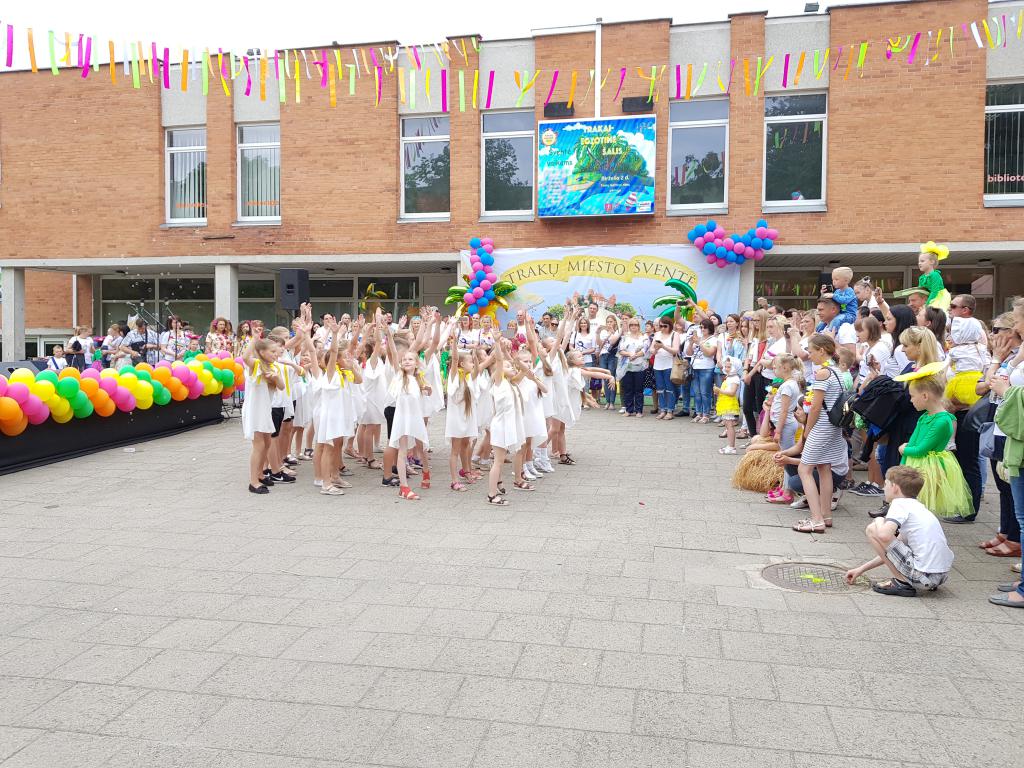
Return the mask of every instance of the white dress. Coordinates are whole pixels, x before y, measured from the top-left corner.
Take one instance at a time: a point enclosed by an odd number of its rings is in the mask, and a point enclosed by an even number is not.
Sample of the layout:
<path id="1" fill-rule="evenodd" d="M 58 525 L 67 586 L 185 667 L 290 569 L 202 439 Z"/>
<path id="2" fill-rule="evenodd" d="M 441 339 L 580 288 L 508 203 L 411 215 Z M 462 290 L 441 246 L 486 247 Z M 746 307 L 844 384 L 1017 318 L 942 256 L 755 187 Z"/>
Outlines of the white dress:
<path id="1" fill-rule="evenodd" d="M 566 379 L 568 398 L 568 403 L 571 414 L 571 421 L 566 422 L 567 427 L 572 427 L 579 421 L 582 409 L 582 394 L 585 389 L 586 385 L 583 375 L 582 368 L 572 366 Z"/>
<path id="2" fill-rule="evenodd" d="M 438 413 L 444 409 L 444 382 L 442 381 L 439 356 L 435 353 L 429 360 L 425 361 L 425 369 L 424 373 L 426 381 L 431 389 L 431 395 L 424 395 L 424 415 L 428 418 Z"/>
<path id="3" fill-rule="evenodd" d="M 337 370 L 329 381 L 325 372 L 317 379 L 320 390 L 320 402 L 317 410 L 316 427 L 316 443 L 329 444 L 334 440 L 351 434 L 346 428 L 345 404 L 340 377 Z"/>
<path id="4" fill-rule="evenodd" d="M 271 404 L 273 408 L 282 408 L 284 412 L 283 417 L 285 419 L 293 418 L 294 414 L 292 383 L 294 372 L 289 366 L 283 364 L 275 363 L 270 367 L 283 378 L 284 388 L 272 391 Z"/>
<path id="5" fill-rule="evenodd" d="M 541 397 L 543 415 L 545 419 L 555 416 L 555 406 L 553 376 L 545 375 L 543 365 L 539 364 L 534 369 L 535 375 L 540 378 L 545 388 L 545 392 Z"/>
<path id="6" fill-rule="evenodd" d="M 476 413 L 478 432 L 481 434 L 485 431 L 490 429 L 491 422 L 494 415 L 494 402 L 490 385 L 491 380 L 489 372 L 483 371 L 478 376 L 476 380 L 477 386 L 476 392 L 477 396 L 476 403 Z"/>
<path id="7" fill-rule="evenodd" d="M 479 377 L 467 380 L 464 393 L 463 383 L 458 373 L 453 377 L 449 377 L 447 388 L 448 402 L 446 413 L 445 438 L 476 438 L 479 434 L 475 402 L 477 398 L 476 394 L 479 389 Z M 468 410 L 466 402 L 468 398 Z"/>
<path id="8" fill-rule="evenodd" d="M 551 365 L 553 373 L 552 379 L 553 401 L 554 410 L 553 418 L 569 426 L 576 422 L 570 404 L 570 395 L 567 380 L 567 375 L 562 366 L 561 357 L 556 354 L 551 361 Z"/>
<path id="9" fill-rule="evenodd" d="M 241 421 L 244 438 L 251 441 L 256 433 L 273 434 L 274 428 L 271 412 L 272 395 L 269 386 L 257 369 L 255 376 L 247 367 L 244 373 L 245 379 L 245 397 L 243 401 Z"/>
<path id="10" fill-rule="evenodd" d="M 312 422 L 313 400 L 311 393 L 312 388 L 307 378 L 294 375 L 292 382 L 292 390 L 295 403 L 294 428 L 304 428 Z"/>
<path id="11" fill-rule="evenodd" d="M 360 417 L 360 424 L 369 425 L 384 425 L 386 421 L 384 415 L 384 408 L 387 397 L 387 387 L 385 363 L 378 359 L 376 366 L 371 366 L 368 362 L 363 371 L 363 381 L 362 385 L 365 407 Z"/>
<path id="12" fill-rule="evenodd" d="M 523 377 L 517 385 L 521 394 L 524 431 L 523 435 L 525 439 L 546 440 L 547 432 L 542 400 L 538 387 L 531 379 Z"/>
<path id="13" fill-rule="evenodd" d="M 405 384 L 406 377 L 400 371 L 396 375 L 389 390 L 395 395 L 395 411 L 388 445 L 394 449 L 404 447 L 411 450 L 415 445 L 415 441 L 420 441 L 425 447 L 429 447 L 429 437 L 424 420 L 424 399 L 417 382 L 411 379 Z"/>
<path id="14" fill-rule="evenodd" d="M 490 385 L 490 390 L 494 403 L 494 413 L 490 426 L 490 442 L 495 447 L 502 448 L 511 452 L 516 450 L 523 444 L 521 399 L 516 389 L 507 378 L 503 377 L 497 385 L 492 381 Z"/>
<path id="15" fill-rule="evenodd" d="M 358 416 L 357 410 L 359 406 L 358 395 L 359 387 L 355 383 L 350 371 L 344 371 L 340 368 L 335 372 L 341 387 L 341 423 L 342 433 L 339 437 L 351 437 L 355 435 L 356 431 Z"/>

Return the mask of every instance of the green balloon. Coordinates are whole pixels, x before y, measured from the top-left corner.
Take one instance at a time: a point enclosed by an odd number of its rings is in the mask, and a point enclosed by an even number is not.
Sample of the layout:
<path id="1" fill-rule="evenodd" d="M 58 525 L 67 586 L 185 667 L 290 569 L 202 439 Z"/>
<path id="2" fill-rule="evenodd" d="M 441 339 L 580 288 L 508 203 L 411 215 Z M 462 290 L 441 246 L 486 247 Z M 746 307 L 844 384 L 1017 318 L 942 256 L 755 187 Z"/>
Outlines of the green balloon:
<path id="1" fill-rule="evenodd" d="M 71 400 L 79 393 L 80 389 L 79 380 L 69 376 L 59 380 L 56 385 L 57 393 L 66 399 Z"/>
<path id="2" fill-rule="evenodd" d="M 44 380 L 52 382 L 56 386 L 59 380 L 56 372 L 49 370 L 45 370 L 39 372 L 36 376 L 36 381 L 42 381 Z"/>
<path id="3" fill-rule="evenodd" d="M 90 400 L 84 391 L 79 390 L 70 400 L 73 410 L 78 410 L 84 408 L 86 404 L 90 404 Z"/>
<path id="4" fill-rule="evenodd" d="M 137 370 L 136 373 L 138 379 L 146 381 L 152 381 L 152 376 L 148 371 L 144 370 Z"/>
<path id="5" fill-rule="evenodd" d="M 215 372 L 215 368 L 211 362 L 207 360 L 202 362 L 203 368 L 213 373 Z"/>
<path id="6" fill-rule="evenodd" d="M 78 419 L 83 419 L 92 415 L 94 411 L 94 407 L 91 401 L 90 402 L 87 397 L 85 403 L 81 408 L 73 408 L 74 417 Z"/>
<path id="7" fill-rule="evenodd" d="M 162 383 L 154 379 L 150 382 L 153 388 L 154 400 L 158 393 L 166 389 Z"/>
<path id="8" fill-rule="evenodd" d="M 219 378 L 221 382 L 224 386 L 229 386 L 233 385 L 234 381 L 234 375 L 233 371 L 225 369 L 221 369 L 219 372 Z"/>
<path id="9" fill-rule="evenodd" d="M 163 388 L 158 392 L 154 389 L 153 402 L 162 406 L 168 404 L 172 398 L 169 390 Z"/>

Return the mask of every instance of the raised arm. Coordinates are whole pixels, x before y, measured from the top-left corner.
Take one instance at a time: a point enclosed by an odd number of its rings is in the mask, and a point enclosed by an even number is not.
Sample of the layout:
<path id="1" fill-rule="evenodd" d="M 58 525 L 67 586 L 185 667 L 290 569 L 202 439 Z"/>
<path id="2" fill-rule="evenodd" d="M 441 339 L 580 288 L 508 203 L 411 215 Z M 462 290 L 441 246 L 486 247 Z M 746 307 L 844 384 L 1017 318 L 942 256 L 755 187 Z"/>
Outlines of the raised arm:
<path id="1" fill-rule="evenodd" d="M 338 352 L 340 336 L 340 328 L 337 322 L 332 321 L 329 330 L 332 336 L 330 348 L 327 357 L 325 374 L 329 382 L 336 373 L 338 360 Z"/>

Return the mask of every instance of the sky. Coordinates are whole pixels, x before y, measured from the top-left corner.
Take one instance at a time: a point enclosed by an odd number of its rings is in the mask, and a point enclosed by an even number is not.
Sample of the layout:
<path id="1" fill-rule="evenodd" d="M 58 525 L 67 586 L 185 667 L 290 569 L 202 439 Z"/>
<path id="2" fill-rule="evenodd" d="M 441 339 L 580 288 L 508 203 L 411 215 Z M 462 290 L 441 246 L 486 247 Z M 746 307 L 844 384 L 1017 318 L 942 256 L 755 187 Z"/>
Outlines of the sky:
<path id="1" fill-rule="evenodd" d="M 591 0 L 559 3 L 552 0 L 518 0 L 511 2 L 392 0 L 380 5 L 374 2 L 282 2 L 278 0 L 245 0 L 241 3 L 189 0 L 161 3 L 115 0 L 92 2 L 54 0 L 44 3 L 0 0 L 0 48 L 6 52 L 6 23 L 15 25 L 15 68 L 27 67 L 25 28 L 33 27 L 37 59 L 47 64 L 46 30 L 54 30 L 62 41 L 64 31 L 98 38 L 101 61 L 106 61 L 106 40 L 114 39 L 119 56 L 124 42 L 136 40 L 176 49 L 210 49 L 274 48 L 327 45 L 334 41 L 354 45 L 391 40 L 406 44 L 435 42 L 450 36 L 480 35 L 485 40 L 528 36 L 533 29 L 593 23 L 598 16 L 606 22 L 668 17 L 678 24 L 726 20 L 728 13 L 767 10 L 770 16 L 803 14 L 805 0 L 728 0 L 724 3 L 699 3 L 692 0 L 652 0 L 630 4 L 615 0 Z M 836 5 L 862 4 L 870 0 L 844 0 Z M 821 1 L 822 11 L 830 4 Z M 0 57 L 0 73 L 5 69 Z"/>

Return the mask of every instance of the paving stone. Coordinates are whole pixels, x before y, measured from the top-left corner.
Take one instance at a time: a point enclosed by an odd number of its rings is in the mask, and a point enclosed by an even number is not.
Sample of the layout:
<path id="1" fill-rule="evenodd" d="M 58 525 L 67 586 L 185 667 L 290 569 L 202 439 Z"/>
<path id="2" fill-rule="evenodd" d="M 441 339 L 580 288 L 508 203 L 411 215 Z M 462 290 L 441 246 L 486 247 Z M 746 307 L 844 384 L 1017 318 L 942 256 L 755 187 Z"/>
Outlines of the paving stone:
<path id="1" fill-rule="evenodd" d="M 462 680 L 461 675 L 420 670 L 405 670 L 398 669 L 383 671 L 359 702 L 360 706 L 367 708 L 436 715 L 445 713 L 460 687 Z"/>
<path id="2" fill-rule="evenodd" d="M 489 637 L 493 640 L 530 643 L 561 644 L 569 627 L 569 619 L 555 616 L 522 615 L 504 614 L 499 617 Z"/>
<path id="3" fill-rule="evenodd" d="M 473 763 L 474 768 L 562 768 L 575 765 L 583 742 L 583 733 L 555 728 L 492 723 Z"/>
<path id="4" fill-rule="evenodd" d="M 953 763 L 938 734 L 926 716 L 908 712 L 900 712 L 901 727 L 897 733 L 888 728 L 887 718 L 879 718 L 876 710 L 847 708 L 828 707 L 828 715 L 836 735 L 838 751 L 853 756 L 869 757 L 878 760 L 906 760 L 934 766 L 966 763 Z M 1004 762 L 999 765 L 1013 764 Z"/>
<path id="5" fill-rule="evenodd" d="M 536 722 L 548 687 L 545 682 L 529 680 L 511 680 L 493 677 L 468 676 L 463 681 L 454 700 L 446 712 L 449 717 L 468 717 L 500 722 L 523 723 L 527 724 Z"/>
<path id="6" fill-rule="evenodd" d="M 377 634 L 356 658 L 354 663 L 385 667 L 430 668 L 445 647 L 447 641 L 443 638 L 423 637 L 413 635 L 390 634 Z"/>
<path id="7" fill-rule="evenodd" d="M 376 637 L 371 633 L 354 632 L 330 628 L 315 628 L 309 630 L 279 655 L 284 658 L 333 663 L 351 663 L 367 646 Z"/>
<path id="8" fill-rule="evenodd" d="M 309 714 L 311 708 L 304 705 L 279 702 L 234 699 L 228 702 L 191 734 L 188 742 L 211 747 L 269 752 L 274 752 L 293 726 Z"/>
<path id="9" fill-rule="evenodd" d="M 828 719 L 824 706 L 771 701 L 759 701 L 747 699 L 731 699 L 733 721 L 738 726 L 735 730 L 737 742 L 754 747 L 785 750 L 811 750 L 831 752 L 841 751 L 834 732 L 827 727 Z M 814 723 L 815 727 L 801 730 L 792 728 L 793 722 Z M 875 721 L 881 723 L 875 712 Z"/>
<path id="10" fill-rule="evenodd" d="M 287 733 L 276 749 L 284 753 L 312 758 L 349 761 L 368 761 L 374 749 L 397 717 L 394 713 L 349 708 L 320 706 L 308 709 Z"/>
<path id="11" fill-rule="evenodd" d="M 118 740 L 109 737 L 59 731 L 61 732 L 47 732 L 27 745 L 4 762 L 4 768 L 45 768 L 49 766 L 61 766 L 61 768 L 100 768 L 118 748 Z"/>
<path id="12" fill-rule="evenodd" d="M 199 684 L 196 690 L 205 693 L 261 699 L 276 699 L 292 680 L 304 667 L 306 663 L 296 660 L 238 656 L 230 659 Z"/>
<path id="13" fill-rule="evenodd" d="M 206 695 L 168 691 L 150 691 L 118 716 L 113 718 L 100 729 L 105 734 L 178 742 L 183 741 L 224 706 L 227 700 L 221 697 Z"/>
<path id="14" fill-rule="evenodd" d="M 703 740 L 721 742 L 733 742 L 734 738 L 729 709 L 729 699 L 720 697 L 682 693 L 671 693 L 642 690 L 637 694 L 635 732 L 642 734 L 679 739 Z"/>
<path id="15" fill-rule="evenodd" d="M 109 721 L 120 715 L 129 707 L 147 693 L 144 689 L 110 685 L 100 685 L 88 683 L 79 683 L 61 693 L 20 719 L 19 725 L 50 730 L 61 730 L 87 732 L 96 732 Z"/>
<path id="16" fill-rule="evenodd" d="M 487 728 L 487 724 L 481 721 L 403 714 L 393 724 L 375 750 L 370 762 L 414 768 L 459 768 L 470 765 Z"/>
<path id="17" fill-rule="evenodd" d="M 603 654 L 597 683 L 606 686 L 682 692 L 691 689 L 687 684 L 686 660 L 676 657 L 651 654 L 633 654 L 607 651 Z"/>
<path id="18" fill-rule="evenodd" d="M 375 680 L 383 673 L 377 668 L 337 664 L 311 663 L 306 663 L 277 690 L 277 697 L 293 702 L 341 706 L 355 705 L 371 687 Z"/>
<path id="19" fill-rule="evenodd" d="M 735 768 L 740 765 L 744 768 L 793 768 L 793 756 L 787 751 L 777 751 L 694 741 L 687 743 L 688 765 L 706 768 Z M 838 768 L 833 755 L 819 755 L 817 766 L 827 765 L 831 768 Z"/>
<path id="20" fill-rule="evenodd" d="M 231 659 L 231 655 L 170 649 L 161 651 L 150 661 L 144 664 L 122 680 L 123 684 L 154 688 L 188 691 L 194 690 L 204 681 Z"/>
<path id="21" fill-rule="evenodd" d="M 639 651 L 641 645 L 642 625 L 620 621 L 602 621 L 583 619 L 572 619 L 564 643 L 569 646 L 624 651 Z"/>
<path id="22" fill-rule="evenodd" d="M 511 676 L 522 650 L 522 644 L 485 640 L 452 639 L 448 641 L 440 655 L 436 659 L 432 667 L 439 670 L 469 674 L 488 675 L 507 677 Z"/>
<path id="23" fill-rule="evenodd" d="M 232 630 L 208 649 L 213 652 L 255 656 L 275 657 L 289 647 L 305 633 L 305 629 L 301 627 L 283 625 L 243 623 Z"/>
<path id="24" fill-rule="evenodd" d="M 49 676 L 62 679 L 113 685 L 146 664 L 161 652 L 156 649 L 127 647 L 108 645 L 96 645 L 52 671 Z"/>
<path id="25" fill-rule="evenodd" d="M 71 682 L 56 680 L 35 679 L 26 677 L 0 677 L 0 723 L 7 725 L 14 725 L 37 709 L 73 686 Z"/>
<path id="26" fill-rule="evenodd" d="M 668 739 L 646 736 L 635 736 L 604 733 L 587 733 L 584 738 L 580 758 L 580 765 L 592 768 L 678 768 L 687 764 L 687 742 L 680 740 Z M 690 765 L 708 765 L 708 763 L 691 762 Z"/>
<path id="27" fill-rule="evenodd" d="M 538 722 L 543 725 L 582 730 L 586 729 L 609 732 L 630 733 L 632 726 L 636 693 L 629 689 L 574 685 L 563 683 L 551 683 Z"/>
<path id="28" fill-rule="evenodd" d="M 161 648 L 198 651 L 207 650 L 238 626 L 238 622 L 197 619 L 176 619 L 144 641 L 143 645 Z"/>
<path id="29" fill-rule="evenodd" d="M 45 731 L 26 728 L 18 728 L 6 726 L 0 726 L 0 762 L 14 754 L 42 735 Z"/>

